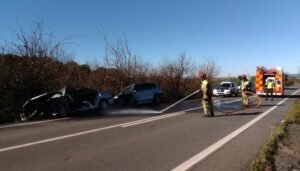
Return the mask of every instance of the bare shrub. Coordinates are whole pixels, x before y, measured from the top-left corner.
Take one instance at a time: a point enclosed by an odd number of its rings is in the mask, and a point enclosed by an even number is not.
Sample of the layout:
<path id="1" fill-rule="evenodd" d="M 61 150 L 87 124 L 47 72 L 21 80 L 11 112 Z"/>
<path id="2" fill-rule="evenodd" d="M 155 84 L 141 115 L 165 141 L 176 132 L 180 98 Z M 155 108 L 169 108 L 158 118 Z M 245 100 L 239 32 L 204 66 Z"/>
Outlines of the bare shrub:
<path id="1" fill-rule="evenodd" d="M 157 68 L 152 68 L 148 74 L 150 78 L 151 78 L 160 84 L 165 94 L 167 101 L 171 101 L 178 98 L 182 97 L 187 94 L 186 93 L 187 83 L 190 77 L 193 70 L 193 66 L 191 62 L 190 63 L 190 58 L 187 57 L 185 53 L 181 53 L 174 61 L 171 61 L 167 59 L 164 60 L 163 64 L 156 69 Z"/>
<path id="2" fill-rule="evenodd" d="M 20 25 L 17 30 L 12 30 L 15 36 L 15 41 L 5 41 L 5 43 L 2 47 L 2 54 L 6 53 L 13 54 L 18 56 L 37 57 L 49 57 L 54 58 L 61 61 L 68 61 L 73 58 L 72 54 L 65 51 L 63 47 L 68 44 L 72 43 L 68 41 L 72 38 L 70 37 L 59 40 L 56 38 L 53 32 L 49 33 L 45 33 L 44 27 L 42 23 L 39 22 L 34 24 L 30 31 L 26 32 Z"/>
<path id="3" fill-rule="evenodd" d="M 142 62 L 137 55 L 135 55 L 129 47 L 127 38 L 125 36 L 114 43 L 109 42 L 105 35 L 104 37 L 105 45 L 105 49 L 104 64 L 107 69 L 113 68 L 123 73 L 122 75 L 122 79 L 119 80 L 119 87 L 123 87 L 133 82 L 135 82 L 139 80 L 144 79 L 148 70 L 148 69 L 147 65 L 143 64 Z"/>
<path id="4" fill-rule="evenodd" d="M 220 69 L 219 66 L 217 66 L 216 62 L 213 60 L 208 58 L 204 58 L 204 61 L 201 63 L 200 64 L 198 68 L 199 71 L 206 73 L 208 79 L 212 79 L 216 78 L 219 73 L 220 73 Z"/>

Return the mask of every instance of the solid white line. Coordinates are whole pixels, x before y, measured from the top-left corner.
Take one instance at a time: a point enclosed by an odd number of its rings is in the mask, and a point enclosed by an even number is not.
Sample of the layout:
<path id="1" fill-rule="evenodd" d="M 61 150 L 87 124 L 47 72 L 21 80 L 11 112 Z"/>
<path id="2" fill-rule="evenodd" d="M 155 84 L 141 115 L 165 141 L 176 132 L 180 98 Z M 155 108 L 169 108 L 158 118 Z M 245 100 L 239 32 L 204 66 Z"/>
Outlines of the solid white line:
<path id="1" fill-rule="evenodd" d="M 32 125 L 43 123 L 52 122 L 57 121 L 70 119 L 70 117 L 66 117 L 68 118 L 53 119 L 49 120 L 41 121 L 32 122 L 24 123 L 9 125 L 1 126 L 0 129 L 5 128 L 17 127 L 21 126 Z"/>
<path id="2" fill-rule="evenodd" d="M 123 124 L 120 126 L 124 128 L 128 127 L 141 124 L 150 122 L 158 120 L 172 117 L 184 114 L 184 112 L 178 112 L 174 113 L 166 114 L 165 115 L 154 117 L 149 118 L 136 121 L 135 121 L 128 123 Z"/>
<path id="3" fill-rule="evenodd" d="M 274 106 L 270 108 L 266 111 L 260 115 L 256 117 L 250 121 L 246 124 L 236 130 L 223 138 L 210 146 L 194 156 L 178 166 L 175 168 L 171 170 L 174 171 L 183 171 L 187 170 L 214 152 L 218 149 L 237 136 L 253 125 L 268 114 L 275 109 L 280 105 L 285 102 L 288 98 L 288 97 L 279 102 Z M 297 91 L 292 94 L 293 95 L 299 92 L 300 89 L 297 90 Z"/>
<path id="4" fill-rule="evenodd" d="M 88 130 L 90 131 L 85 131 L 77 133 L 67 135 L 63 136 L 61 136 L 53 138 L 42 140 L 30 143 L 28 143 L 20 145 L 13 146 L 5 148 L 0 149 L 0 152 L 8 151 L 11 150 L 26 147 L 35 145 L 50 142 L 65 139 L 69 138 L 86 134 L 88 134 L 105 130 L 117 127 L 118 127 L 122 124 L 117 124 L 119 125 L 114 125 L 106 127 L 96 129 Z"/>
<path id="5" fill-rule="evenodd" d="M 177 112 L 163 115 L 161 116 L 153 117 L 145 119 L 139 120 L 124 124 L 120 127 L 123 127 L 124 128 L 137 125 L 146 123 L 159 120 L 162 119 L 168 118 L 180 115 L 185 114 L 185 112 L 201 109 L 203 107 L 197 107 L 193 108 Z"/>
<path id="6" fill-rule="evenodd" d="M 163 119 L 175 116 L 181 115 L 188 111 L 195 110 L 202 108 L 203 107 L 195 107 L 197 108 L 193 108 L 177 112 L 164 115 L 135 121 L 119 124 L 101 128 L 99 128 L 87 131 L 71 134 L 63 136 L 56 137 L 48 139 L 38 141 L 24 144 L 8 147 L 0 149 L 0 152 L 2 152 L 17 149 L 21 148 L 50 142 L 60 140 L 69 138 L 86 134 L 88 134 L 105 130 L 118 127 L 127 127 L 140 124 L 149 122 L 161 119 Z M 56 120 L 51 120 L 49 121 L 45 121 L 30 123 L 19 124 L 15 126 L 23 125 L 27 125 L 40 123 L 54 121 Z M 69 118 L 63 118 L 59 120 L 66 119 L 71 119 Z M 55 119 L 58 120 L 60 119 Z"/>
<path id="7" fill-rule="evenodd" d="M 197 107 L 184 110 L 181 112 L 187 112 L 200 109 L 204 107 L 201 106 L 199 107 Z"/>
<path id="8" fill-rule="evenodd" d="M 126 128 L 126 127 L 135 126 L 141 124 L 148 123 L 153 121 L 157 121 L 158 120 L 172 117 L 177 116 L 184 114 L 185 114 L 185 112 L 201 109 L 203 107 L 201 106 L 202 107 L 197 107 L 188 109 L 173 113 L 167 114 L 160 116 L 153 117 L 140 120 L 135 121 L 121 125 L 121 127 Z M 240 101 L 240 99 L 235 99 L 237 100 L 233 100 L 226 102 L 221 102 L 224 103 L 229 103 L 237 101 Z"/>

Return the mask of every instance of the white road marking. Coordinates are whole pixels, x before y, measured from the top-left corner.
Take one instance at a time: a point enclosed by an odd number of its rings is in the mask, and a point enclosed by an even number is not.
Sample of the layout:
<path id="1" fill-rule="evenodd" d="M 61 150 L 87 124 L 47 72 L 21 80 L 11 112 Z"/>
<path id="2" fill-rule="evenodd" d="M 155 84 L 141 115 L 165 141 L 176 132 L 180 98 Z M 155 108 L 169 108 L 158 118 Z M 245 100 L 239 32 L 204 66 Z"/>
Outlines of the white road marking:
<path id="1" fill-rule="evenodd" d="M 184 114 L 185 112 L 195 110 L 202 108 L 203 107 L 198 107 L 194 108 L 188 109 L 181 111 L 177 112 L 163 115 L 149 118 L 144 119 L 130 122 L 113 125 L 101 128 L 94 129 L 77 133 L 61 136 L 47 139 L 29 143 L 19 145 L 3 148 L 0 149 L 0 152 L 2 152 L 17 149 L 31 146 L 41 144 L 59 140 L 65 139 L 77 136 L 88 134 L 101 131 L 118 127 L 123 127 L 123 128 L 131 126 L 149 122 L 158 120 L 172 117 Z M 46 122 L 50 122 L 48 121 L 43 121 Z M 29 123 L 24 123 L 27 124 L 31 124 Z M 235 101 L 237 100 L 232 100 Z M 69 118 L 64 118 L 67 119 Z"/>
<path id="2" fill-rule="evenodd" d="M 24 123 L 9 125 L 1 126 L 0 129 L 5 128 L 18 127 L 20 126 L 33 125 L 37 124 L 50 122 L 57 121 L 70 119 L 70 117 L 66 117 L 68 118 L 53 119 L 49 120 L 41 121 L 32 122 Z"/>
<path id="3" fill-rule="evenodd" d="M 158 120 L 172 117 L 184 114 L 184 112 L 176 112 L 174 113 L 166 114 L 161 116 L 153 117 L 144 119 L 131 122 L 127 123 L 121 125 L 121 127 L 125 128 L 128 127 L 141 124 L 150 122 Z"/>
<path id="4" fill-rule="evenodd" d="M 186 102 L 193 102 L 197 101 L 201 102 L 201 101 L 200 97 L 199 99 L 187 100 L 183 101 Z M 241 101 L 239 97 L 239 100 L 234 100 L 228 102 L 237 101 Z M 213 100 L 217 100 L 216 97 L 213 97 Z M 222 99 L 217 99 L 220 100 Z"/>
<path id="5" fill-rule="evenodd" d="M 200 109 L 204 107 L 201 106 L 199 107 L 197 107 L 184 110 L 181 112 L 187 112 Z"/>
<path id="6" fill-rule="evenodd" d="M 237 136 L 253 125 L 261 119 L 267 115 L 275 109 L 280 105 L 286 101 L 289 97 L 286 98 L 279 102 L 274 106 L 270 108 L 263 113 L 253 119 L 247 123 L 228 135 L 218 141 L 202 151 L 186 161 L 175 168 L 171 170 L 173 171 L 185 171 L 187 170 L 205 158 L 214 152 L 218 149 Z M 297 91 L 292 94 L 293 95 L 294 95 L 299 92 L 300 89 L 297 90 Z"/>
<path id="7" fill-rule="evenodd" d="M 105 130 L 113 128 L 118 127 L 122 124 L 117 124 L 119 125 L 114 125 L 106 127 L 95 129 L 90 130 L 77 133 L 67 135 L 63 136 L 61 136 L 53 138 L 42 140 L 30 143 L 23 144 L 9 147 L 0 149 L 0 152 L 2 152 L 16 149 L 26 147 L 35 145 L 50 142 L 65 139 L 77 136 L 88 134 Z"/>
<path id="8" fill-rule="evenodd" d="M 201 109 L 203 107 L 197 107 L 193 108 L 177 112 L 163 115 L 162 116 L 158 116 L 144 119 L 135 121 L 121 125 L 123 126 L 120 126 L 124 128 L 137 125 L 146 123 L 158 120 L 172 117 L 180 115 L 185 114 L 185 112 Z"/>
<path id="9" fill-rule="evenodd" d="M 124 125 L 120 126 L 124 128 L 137 125 L 146 123 L 159 120 L 162 119 L 168 118 L 181 115 L 184 114 L 185 114 L 185 112 L 201 109 L 203 107 L 201 106 L 202 107 L 197 107 L 188 109 L 173 113 L 167 114 L 160 116 L 153 117 L 140 120 L 135 121 L 128 123 L 122 124 Z M 228 102 L 221 102 L 223 103 L 227 103 L 225 104 L 233 102 L 240 101 L 240 99 L 235 99 L 237 100 L 226 101 Z"/>

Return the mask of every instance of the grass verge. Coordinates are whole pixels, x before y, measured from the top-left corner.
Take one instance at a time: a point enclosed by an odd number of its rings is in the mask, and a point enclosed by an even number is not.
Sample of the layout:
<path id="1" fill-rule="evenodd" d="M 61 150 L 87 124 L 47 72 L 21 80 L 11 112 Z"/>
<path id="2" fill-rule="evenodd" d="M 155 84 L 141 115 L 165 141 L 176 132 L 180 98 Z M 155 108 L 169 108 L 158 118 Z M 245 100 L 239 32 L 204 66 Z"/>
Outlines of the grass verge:
<path id="1" fill-rule="evenodd" d="M 249 170 L 252 171 L 265 171 L 274 170 L 274 155 L 276 151 L 278 142 L 284 137 L 289 135 L 288 134 L 287 129 L 290 124 L 300 124 L 300 100 L 297 100 L 290 110 L 289 111 L 287 116 L 282 123 L 277 126 L 272 133 L 268 141 L 264 146 L 257 157 L 251 164 Z"/>

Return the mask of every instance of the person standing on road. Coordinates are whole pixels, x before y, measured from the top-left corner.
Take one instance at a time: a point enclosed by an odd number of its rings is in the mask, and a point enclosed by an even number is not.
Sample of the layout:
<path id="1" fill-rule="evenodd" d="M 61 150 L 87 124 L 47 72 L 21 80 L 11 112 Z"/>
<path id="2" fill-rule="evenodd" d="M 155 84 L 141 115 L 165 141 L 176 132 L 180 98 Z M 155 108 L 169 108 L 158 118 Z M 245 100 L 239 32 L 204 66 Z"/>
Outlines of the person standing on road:
<path id="1" fill-rule="evenodd" d="M 243 106 L 247 107 L 249 104 L 249 100 L 248 96 L 246 92 L 247 88 L 249 85 L 249 81 L 247 79 L 246 75 L 244 74 L 240 76 L 241 80 L 241 87 L 240 85 L 243 102 L 242 105 Z"/>
<path id="2" fill-rule="evenodd" d="M 212 92 L 211 85 L 208 81 L 204 72 L 199 72 L 199 76 L 201 80 L 201 86 L 202 100 L 202 104 L 204 113 L 204 117 L 214 117 L 214 112 L 212 100 Z"/>
<path id="3" fill-rule="evenodd" d="M 268 97 L 271 97 L 271 101 L 273 101 L 273 91 L 275 86 L 273 81 L 270 79 L 268 79 L 265 85 L 266 87 L 266 91 L 267 89 L 266 94 L 267 95 L 265 100 L 268 100 Z"/>

